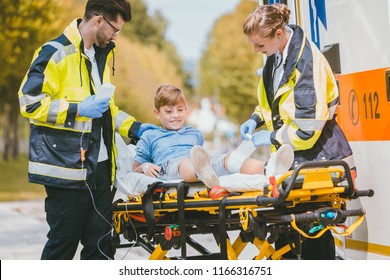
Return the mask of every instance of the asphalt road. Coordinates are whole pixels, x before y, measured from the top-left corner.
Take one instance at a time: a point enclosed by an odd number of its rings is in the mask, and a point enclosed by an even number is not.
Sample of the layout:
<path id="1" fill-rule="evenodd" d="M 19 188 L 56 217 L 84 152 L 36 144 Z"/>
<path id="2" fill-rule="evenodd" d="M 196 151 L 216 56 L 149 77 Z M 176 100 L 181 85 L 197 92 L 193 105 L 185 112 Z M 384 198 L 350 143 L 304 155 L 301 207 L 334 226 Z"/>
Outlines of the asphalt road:
<path id="1" fill-rule="evenodd" d="M 46 236 L 49 228 L 45 221 L 44 202 L 42 198 L 38 200 L 21 201 L 11 202 L 0 202 L 0 260 L 39 260 L 41 255 L 42 250 L 47 239 Z M 149 255 L 140 248 L 124 248 L 117 250 L 116 259 L 147 259 Z M 79 259 L 80 247 L 74 258 Z"/>
<path id="2" fill-rule="evenodd" d="M 46 235 L 49 229 L 45 221 L 44 202 L 43 198 L 37 200 L 6 202 L 0 202 L 0 260 L 39 260 L 41 255 L 42 250 L 47 239 Z M 141 248 L 136 247 L 132 248 L 118 248 L 114 259 L 121 260 L 144 260 L 149 258 L 149 254 Z M 219 251 L 212 236 L 210 235 L 201 235 L 193 238 L 212 251 Z M 181 251 L 171 250 L 167 256 L 179 256 Z M 191 247 L 187 246 L 187 251 L 188 255 L 196 253 Z M 79 259 L 79 255 L 80 247 L 74 258 Z M 245 259 L 250 259 L 245 257 L 245 253 L 241 256 Z"/>

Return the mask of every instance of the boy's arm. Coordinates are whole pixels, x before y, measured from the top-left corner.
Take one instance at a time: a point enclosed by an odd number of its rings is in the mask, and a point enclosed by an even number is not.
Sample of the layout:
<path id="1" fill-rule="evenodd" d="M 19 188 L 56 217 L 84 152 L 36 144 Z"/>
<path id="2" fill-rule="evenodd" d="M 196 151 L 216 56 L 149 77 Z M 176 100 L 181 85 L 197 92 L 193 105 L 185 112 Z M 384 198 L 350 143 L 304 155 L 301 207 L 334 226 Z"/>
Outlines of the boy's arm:
<path id="1" fill-rule="evenodd" d="M 158 165 L 157 165 L 147 162 L 140 164 L 139 162 L 135 161 L 133 171 L 141 173 L 143 173 L 148 176 L 150 177 L 157 178 L 161 175 L 159 173 L 161 169 Z"/>
<path id="2" fill-rule="evenodd" d="M 141 167 L 141 164 L 139 162 L 135 161 L 133 167 L 133 171 L 136 172 L 143 173 L 143 171 Z"/>

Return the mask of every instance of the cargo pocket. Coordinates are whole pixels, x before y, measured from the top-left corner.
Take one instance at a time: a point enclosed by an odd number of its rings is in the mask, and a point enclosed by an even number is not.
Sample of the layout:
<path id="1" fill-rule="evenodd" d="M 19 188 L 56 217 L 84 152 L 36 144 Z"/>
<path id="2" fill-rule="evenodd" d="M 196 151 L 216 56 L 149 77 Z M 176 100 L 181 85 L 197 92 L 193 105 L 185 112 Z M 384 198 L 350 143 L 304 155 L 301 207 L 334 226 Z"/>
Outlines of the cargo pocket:
<path id="1" fill-rule="evenodd" d="M 55 240 L 61 241 L 66 240 L 69 236 L 67 231 L 72 229 L 69 225 L 69 221 L 68 212 L 67 208 L 63 206 L 60 206 L 54 203 L 46 201 L 45 204 L 46 220 L 50 228 L 49 236 L 50 234 L 50 239 Z"/>

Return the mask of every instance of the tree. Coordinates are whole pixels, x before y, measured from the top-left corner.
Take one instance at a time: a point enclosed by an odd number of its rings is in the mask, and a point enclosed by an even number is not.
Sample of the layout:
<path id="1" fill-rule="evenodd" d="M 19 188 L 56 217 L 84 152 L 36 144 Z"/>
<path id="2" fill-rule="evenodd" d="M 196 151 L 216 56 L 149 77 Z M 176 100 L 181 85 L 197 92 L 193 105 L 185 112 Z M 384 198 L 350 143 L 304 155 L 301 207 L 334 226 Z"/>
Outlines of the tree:
<path id="1" fill-rule="evenodd" d="M 0 64 L 2 68 L 0 74 L 0 93 L 2 97 L 0 104 L 0 137 L 2 137 L 4 159 L 15 158 L 19 153 L 19 141 L 20 133 L 27 134 L 28 132 L 26 119 L 21 118 L 17 93 L 23 78 L 30 64 L 35 50 L 45 42 L 58 36 L 75 17 L 82 17 L 85 5 L 85 0 L 62 1 L 58 0 L 1 0 L 0 5 L 0 43 L 2 50 L 0 54 Z M 116 64 L 118 68 L 113 79 L 117 87 L 116 94 L 116 101 L 127 111 L 141 120 L 153 121 L 151 114 L 153 107 L 152 96 L 158 85 L 164 82 L 171 82 L 181 87 L 185 87 L 185 83 L 188 74 L 184 72 L 181 59 L 172 43 L 165 39 L 165 33 L 168 23 L 159 12 L 152 17 L 147 14 L 147 10 L 143 1 L 132 1 L 133 17 L 130 24 L 125 24 L 117 43 L 119 47 L 116 57 L 122 57 Z"/>
<path id="2" fill-rule="evenodd" d="M 161 12 L 157 10 L 153 15 L 148 15 L 148 11 L 147 7 L 143 1 L 134 1 L 131 3 L 132 7 L 132 17 L 131 24 L 125 26 L 123 32 L 130 38 L 139 42 L 147 47 L 154 46 L 160 51 L 164 53 L 172 64 L 176 66 L 176 70 L 183 80 L 189 80 L 189 73 L 185 72 L 183 66 L 183 61 L 172 42 L 166 39 L 166 31 L 169 24 L 167 20 L 163 16 Z M 191 85 L 185 83 L 186 89 L 190 89 Z"/>
<path id="3" fill-rule="evenodd" d="M 19 104 L 17 98 L 17 93 L 23 77 L 26 72 L 31 61 L 32 55 L 35 49 L 43 42 L 45 37 L 51 34 L 56 26 L 54 18 L 56 13 L 56 3 L 50 0 L 1 0 L 0 5 L 0 44 L 2 47 L 0 54 L 0 64 L 2 67 L 0 74 L 0 93 L 2 97 L 2 101 L 0 104 L 0 112 L 3 116 L 2 121 L 2 129 L 4 145 L 3 159 L 8 160 L 10 156 L 15 158 L 18 153 L 18 136 Z"/>
<path id="4" fill-rule="evenodd" d="M 247 16 L 250 12 L 257 4 L 246 0 L 242 0 L 233 13 L 222 16 L 215 24 L 209 35 L 206 49 L 201 57 L 199 69 L 199 77 L 200 81 L 199 90 L 203 96 L 211 96 L 217 99 L 220 104 L 225 108 L 227 113 L 231 118 L 240 123 L 249 118 L 257 103 L 257 96 L 256 91 L 258 80 L 255 74 L 257 69 L 263 65 L 262 55 L 255 55 L 251 47 L 242 31 L 242 26 Z"/>

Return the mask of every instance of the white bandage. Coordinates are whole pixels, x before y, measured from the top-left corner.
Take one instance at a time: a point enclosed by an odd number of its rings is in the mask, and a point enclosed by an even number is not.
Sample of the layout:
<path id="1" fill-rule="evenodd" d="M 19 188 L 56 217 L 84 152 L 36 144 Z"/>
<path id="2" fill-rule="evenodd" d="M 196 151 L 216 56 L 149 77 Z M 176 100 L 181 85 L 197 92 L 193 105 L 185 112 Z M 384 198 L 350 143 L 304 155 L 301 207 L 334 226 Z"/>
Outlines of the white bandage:
<path id="1" fill-rule="evenodd" d="M 147 163 L 143 163 L 141 166 L 143 173 L 146 173 L 149 168 L 152 164 L 152 163 L 145 162 Z"/>
<path id="2" fill-rule="evenodd" d="M 251 140 L 243 140 L 236 150 L 230 153 L 230 155 L 227 161 L 227 166 L 226 166 L 229 172 L 234 173 L 239 173 L 242 165 L 245 160 L 253 153 L 256 148 L 253 143 L 251 139 L 252 135 L 247 134 L 247 137 Z"/>

